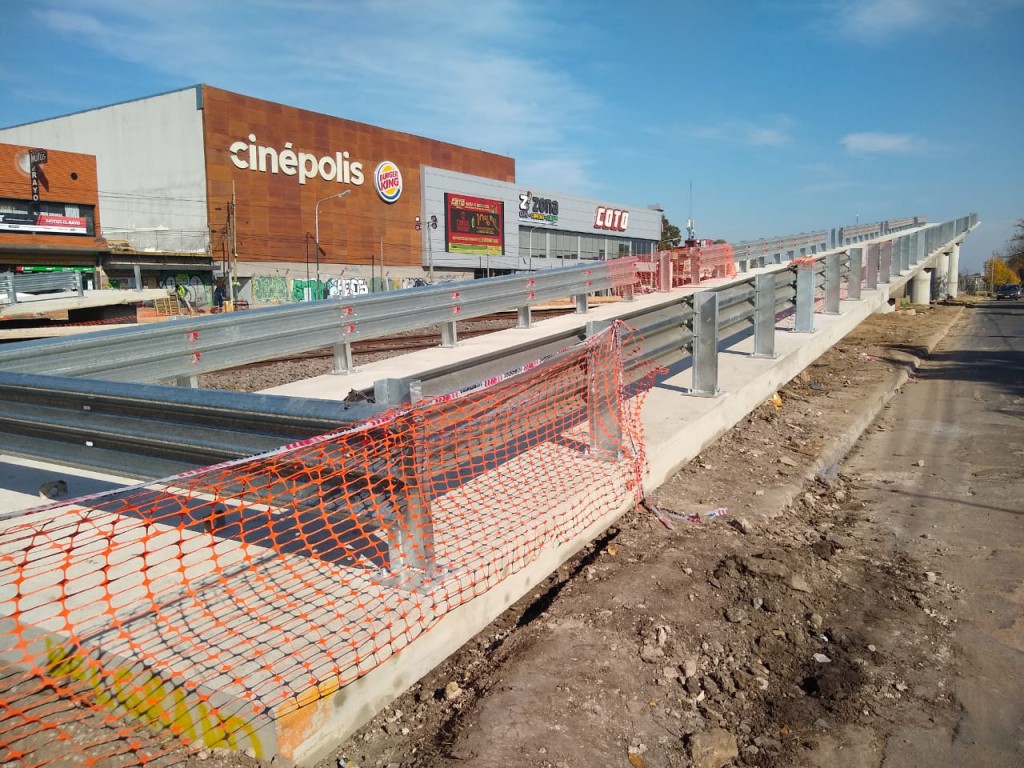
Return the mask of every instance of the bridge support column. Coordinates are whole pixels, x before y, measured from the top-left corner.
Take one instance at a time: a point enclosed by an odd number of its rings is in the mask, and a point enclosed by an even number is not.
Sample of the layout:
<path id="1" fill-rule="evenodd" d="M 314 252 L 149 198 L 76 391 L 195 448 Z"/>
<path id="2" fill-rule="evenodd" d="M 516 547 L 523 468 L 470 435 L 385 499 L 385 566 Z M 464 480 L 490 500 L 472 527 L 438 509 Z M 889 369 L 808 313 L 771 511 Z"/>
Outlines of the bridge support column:
<path id="1" fill-rule="evenodd" d="M 931 280 L 932 270 L 922 269 L 913 277 L 910 287 L 911 289 L 910 298 L 912 303 L 916 305 L 929 305 L 931 296 Z"/>
<path id="2" fill-rule="evenodd" d="M 959 251 L 960 247 L 959 243 L 955 243 L 949 255 L 949 261 L 947 277 L 948 290 L 948 294 L 954 298 L 958 297 L 959 274 Z"/>
<path id="3" fill-rule="evenodd" d="M 932 298 L 935 300 L 941 300 L 945 298 L 948 293 L 948 272 L 949 254 L 944 251 L 939 253 L 935 260 L 935 268 L 932 283 Z"/>

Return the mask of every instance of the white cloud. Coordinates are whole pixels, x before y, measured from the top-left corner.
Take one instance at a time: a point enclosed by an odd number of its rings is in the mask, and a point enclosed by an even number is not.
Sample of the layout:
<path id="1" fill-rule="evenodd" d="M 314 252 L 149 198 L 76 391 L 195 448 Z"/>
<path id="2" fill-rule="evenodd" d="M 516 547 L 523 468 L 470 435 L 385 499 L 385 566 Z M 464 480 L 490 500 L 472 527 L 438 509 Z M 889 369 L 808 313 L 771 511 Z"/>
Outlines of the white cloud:
<path id="1" fill-rule="evenodd" d="M 556 157 L 539 158 L 517 163 L 516 176 L 524 182 L 539 188 L 584 194 L 593 187 L 587 172 L 588 161 L 582 159 L 560 156 Z"/>
<path id="2" fill-rule="evenodd" d="M 704 123 L 682 127 L 683 133 L 691 137 L 749 146 L 779 146 L 787 144 L 792 140 L 791 131 L 793 120 L 786 116 L 775 116 L 762 121 L 755 122 L 751 121 L 728 120 L 717 123 Z"/>
<path id="3" fill-rule="evenodd" d="M 809 194 L 818 195 L 826 193 L 830 193 L 853 188 L 858 186 L 858 182 L 840 180 L 838 181 L 827 181 L 819 183 L 808 184 L 801 188 L 802 194 Z"/>
<path id="4" fill-rule="evenodd" d="M 920 152 L 925 148 L 924 141 L 911 134 L 897 134 L 873 132 L 849 133 L 840 140 L 849 154 L 906 154 Z"/>
<path id="5" fill-rule="evenodd" d="M 524 158 L 573 151 L 574 141 L 592 125 L 600 111 L 601 96 L 546 60 L 544 46 L 555 33 L 525 0 L 489 0 L 485 13 L 469 12 L 463 3 L 437 0 L 409 3 L 404 0 L 252 0 L 244 5 L 196 0 L 80 0 L 72 17 L 52 0 L 35 16 L 53 32 L 94 47 L 113 60 L 184 86 L 199 82 L 261 98 L 497 153 Z M 150 93 L 118 94 L 112 101 Z"/>
<path id="6" fill-rule="evenodd" d="M 1024 0 L 834 0 L 826 6 L 830 24 L 835 23 L 844 37 L 860 42 L 883 43 L 908 33 L 928 28 L 984 24 L 1002 12 L 1024 7 Z"/>

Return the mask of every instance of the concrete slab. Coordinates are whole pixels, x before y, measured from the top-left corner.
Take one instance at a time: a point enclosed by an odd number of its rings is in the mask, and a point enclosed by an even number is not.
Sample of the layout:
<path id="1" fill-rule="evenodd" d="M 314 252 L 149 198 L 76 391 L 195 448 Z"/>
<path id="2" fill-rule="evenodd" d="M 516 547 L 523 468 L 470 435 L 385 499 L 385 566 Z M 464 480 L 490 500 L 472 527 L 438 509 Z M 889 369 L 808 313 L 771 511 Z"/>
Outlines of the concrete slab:
<path id="1" fill-rule="evenodd" d="M 72 292 L 67 292 L 48 294 L 36 294 L 27 300 L 14 304 L 0 303 L 0 319 L 20 317 L 32 317 L 42 314 L 97 307 L 119 305 L 151 301 L 168 296 L 168 289 L 116 290 L 115 289 L 85 291 L 83 298 Z"/>
<path id="2" fill-rule="evenodd" d="M 50 503 L 51 499 L 82 497 L 136 483 L 136 479 L 76 468 L 0 453 L 0 517 L 23 510 Z"/>

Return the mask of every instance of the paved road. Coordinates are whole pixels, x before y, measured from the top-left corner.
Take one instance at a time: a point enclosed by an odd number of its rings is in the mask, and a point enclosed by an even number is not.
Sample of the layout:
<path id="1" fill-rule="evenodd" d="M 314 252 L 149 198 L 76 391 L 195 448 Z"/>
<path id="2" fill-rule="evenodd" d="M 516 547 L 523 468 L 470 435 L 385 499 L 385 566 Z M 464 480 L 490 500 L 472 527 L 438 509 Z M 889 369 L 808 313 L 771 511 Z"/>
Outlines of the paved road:
<path id="1" fill-rule="evenodd" d="M 846 467 L 860 481 L 872 515 L 893 537 L 894 547 L 924 562 L 942 582 L 964 590 L 956 606 L 953 660 L 944 679 L 961 711 L 958 721 L 946 723 L 925 723 L 902 727 L 885 745 L 883 768 L 975 766 L 1024 766 L 1024 366 L 1024 302 L 989 301 L 969 310 L 883 417 L 880 430 L 867 435 Z M 942 653 L 935 653 L 936 666 L 942 666 Z"/>

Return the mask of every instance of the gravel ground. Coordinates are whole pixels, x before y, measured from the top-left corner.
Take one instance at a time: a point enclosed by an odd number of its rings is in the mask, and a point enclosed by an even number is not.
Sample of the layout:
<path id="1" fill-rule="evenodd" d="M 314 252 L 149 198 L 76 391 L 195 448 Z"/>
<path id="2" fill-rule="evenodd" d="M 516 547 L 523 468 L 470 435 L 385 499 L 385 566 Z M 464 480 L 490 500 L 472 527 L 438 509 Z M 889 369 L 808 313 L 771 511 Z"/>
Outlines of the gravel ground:
<path id="1" fill-rule="evenodd" d="M 327 374 L 333 370 L 333 358 L 330 349 L 323 349 L 321 357 L 303 357 L 299 359 L 274 361 L 240 368 L 200 375 L 198 381 L 200 388 L 253 392 Z M 508 318 L 470 321 L 459 324 L 459 332 L 464 335 L 502 330 L 516 326 L 516 315 L 511 312 Z M 352 357 L 356 366 L 409 353 L 409 349 L 387 352 L 357 353 Z M 440 344 L 441 335 L 439 326 L 432 326 L 402 334 L 395 334 L 393 338 L 431 334 L 436 335 L 436 343 Z"/>

